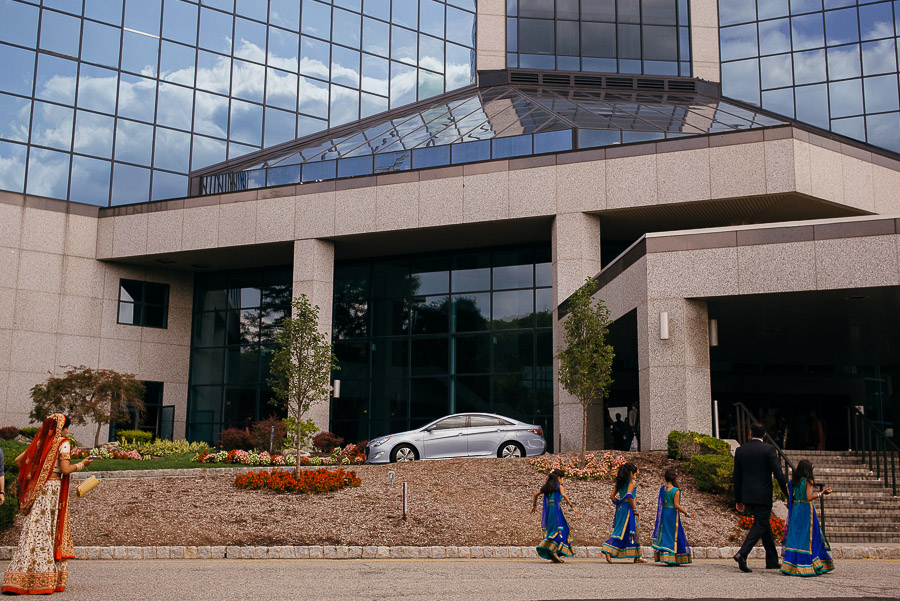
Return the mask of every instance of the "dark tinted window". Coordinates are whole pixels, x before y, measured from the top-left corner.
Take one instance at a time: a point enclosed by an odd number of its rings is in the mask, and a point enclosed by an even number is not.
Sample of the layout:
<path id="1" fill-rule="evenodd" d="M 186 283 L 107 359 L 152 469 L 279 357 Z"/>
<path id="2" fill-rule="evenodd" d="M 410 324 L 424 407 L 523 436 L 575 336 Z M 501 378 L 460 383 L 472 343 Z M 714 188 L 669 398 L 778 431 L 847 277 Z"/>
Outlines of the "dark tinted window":
<path id="1" fill-rule="evenodd" d="M 160 328 L 167 328 L 167 312 L 169 288 L 168 284 L 155 283 L 121 279 L 117 322 L 121 324 Z"/>

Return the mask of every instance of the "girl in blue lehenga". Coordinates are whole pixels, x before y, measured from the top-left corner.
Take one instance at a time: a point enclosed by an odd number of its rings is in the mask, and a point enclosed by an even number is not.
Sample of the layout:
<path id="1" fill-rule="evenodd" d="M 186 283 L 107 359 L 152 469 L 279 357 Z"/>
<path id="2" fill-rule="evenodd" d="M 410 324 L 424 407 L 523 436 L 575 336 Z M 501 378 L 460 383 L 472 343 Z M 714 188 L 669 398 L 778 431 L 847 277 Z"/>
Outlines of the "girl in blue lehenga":
<path id="1" fill-rule="evenodd" d="M 563 472 L 558 469 L 551 470 L 543 487 L 534 495 L 531 513 L 536 512 L 538 497 L 544 494 L 541 526 L 544 538 L 537 547 L 537 552 L 539 556 L 557 563 L 563 563 L 561 556 L 574 556 L 574 551 L 571 545 L 573 541 L 569 530 L 569 526 L 562 512 L 561 504 L 564 500 L 575 513 L 579 513 L 563 490 Z"/>
<path id="2" fill-rule="evenodd" d="M 660 488 L 657 516 L 652 539 L 652 545 L 655 561 L 671 565 L 684 565 L 692 563 L 691 556 L 691 551 L 684 532 L 681 520 L 682 514 L 692 519 L 693 514 L 682 508 L 680 504 L 681 495 L 677 482 L 677 475 L 674 469 L 665 470 L 664 476 L 666 484 Z"/>
<path id="3" fill-rule="evenodd" d="M 832 571 L 834 567 L 833 561 L 828 552 L 830 548 L 821 530 L 813 502 L 823 494 L 829 494 L 833 491 L 827 487 L 820 493 L 814 493 L 813 465 L 807 460 L 801 460 L 792 474 L 792 480 L 788 486 L 788 512 L 781 570 L 785 574 L 799 576 L 816 576 Z"/>
<path id="4" fill-rule="evenodd" d="M 604 543 L 601 549 L 606 558 L 607 562 L 612 563 L 611 558 L 633 558 L 635 563 L 647 563 L 642 557 L 642 553 L 638 538 L 638 512 L 635 507 L 636 481 L 638 473 L 636 466 L 630 463 L 625 463 L 619 468 L 614 487 L 609 497 L 616 507 L 612 536 Z"/>

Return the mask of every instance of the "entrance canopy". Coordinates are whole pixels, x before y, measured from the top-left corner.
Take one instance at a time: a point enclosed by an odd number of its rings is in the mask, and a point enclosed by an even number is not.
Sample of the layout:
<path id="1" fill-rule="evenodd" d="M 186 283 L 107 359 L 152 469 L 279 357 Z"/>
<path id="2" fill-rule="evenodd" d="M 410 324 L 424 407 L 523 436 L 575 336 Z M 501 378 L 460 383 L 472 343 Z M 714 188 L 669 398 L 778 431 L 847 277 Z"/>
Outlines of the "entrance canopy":
<path id="1" fill-rule="evenodd" d="M 694 80 L 653 80 L 655 89 L 608 89 L 623 84 L 608 77 L 581 78 L 586 85 L 548 85 L 547 77 L 534 77 L 532 83 L 513 83 L 460 90 L 415 106 L 386 112 L 381 115 L 209 168 L 193 175 L 199 181 L 198 194 L 209 194 L 401 171 L 649 141 L 722 133 L 781 125 L 784 121 L 753 109 L 700 92 Z M 651 86 L 642 80 L 629 87 Z M 702 85 L 702 89 L 714 93 L 714 86 Z"/>

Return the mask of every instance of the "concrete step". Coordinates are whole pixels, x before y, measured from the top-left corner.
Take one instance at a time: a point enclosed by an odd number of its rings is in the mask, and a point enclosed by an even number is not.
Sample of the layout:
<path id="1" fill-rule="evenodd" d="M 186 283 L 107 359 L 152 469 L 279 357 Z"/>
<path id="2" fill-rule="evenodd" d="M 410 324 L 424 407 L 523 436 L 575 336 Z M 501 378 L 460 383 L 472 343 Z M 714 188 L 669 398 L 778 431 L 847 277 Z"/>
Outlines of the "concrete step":
<path id="1" fill-rule="evenodd" d="M 890 532 L 900 534 L 900 525 L 879 523 L 871 524 L 865 524 L 855 523 L 851 525 L 839 524 L 826 520 L 826 530 L 828 533 L 841 534 L 849 532 Z"/>
<path id="2" fill-rule="evenodd" d="M 850 533 L 835 535 L 826 534 L 826 538 L 832 545 L 836 543 L 863 543 L 867 544 L 882 543 L 900 543 L 900 533 L 896 533 L 884 532 L 880 533 L 872 532 L 858 533 Z"/>

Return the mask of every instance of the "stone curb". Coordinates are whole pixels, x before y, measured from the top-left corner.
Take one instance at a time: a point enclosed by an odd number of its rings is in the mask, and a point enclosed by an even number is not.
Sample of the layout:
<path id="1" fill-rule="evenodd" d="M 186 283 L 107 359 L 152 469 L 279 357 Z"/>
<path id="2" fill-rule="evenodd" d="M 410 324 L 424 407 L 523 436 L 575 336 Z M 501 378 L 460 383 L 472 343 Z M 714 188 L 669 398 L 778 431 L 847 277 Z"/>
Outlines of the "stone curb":
<path id="1" fill-rule="evenodd" d="M 191 477 L 217 475 L 233 475 L 255 471 L 265 471 L 269 472 L 279 469 L 283 470 L 287 469 L 292 470 L 294 466 L 236 466 L 234 467 L 188 468 L 176 469 L 134 470 L 98 471 L 77 472 L 70 475 L 73 480 L 85 479 L 94 476 L 101 480 L 107 478 L 170 477 Z M 350 465 L 323 465 L 321 466 L 301 466 L 300 469 L 337 468 L 352 469 L 358 466 Z"/>
<path id="2" fill-rule="evenodd" d="M 98 546 L 87 546 L 75 547 L 76 560 L 226 559 L 480 559 L 485 558 L 504 559 L 537 558 L 536 548 L 532 546 L 428 546 L 424 547 L 406 546 L 313 546 L 153 546 L 149 547 L 127 546 L 102 547 Z M 834 559 L 887 559 L 900 560 L 900 545 L 890 546 L 842 546 L 833 548 L 831 554 Z M 694 559 L 731 559 L 739 547 L 693 547 Z M 601 555 L 600 547 L 575 547 L 577 558 L 599 559 Z M 0 547 L 0 560 L 12 559 L 15 547 Z M 758 546 L 750 555 L 750 559 L 764 559 L 764 549 Z M 644 557 L 652 557 L 652 549 L 644 546 Z"/>

